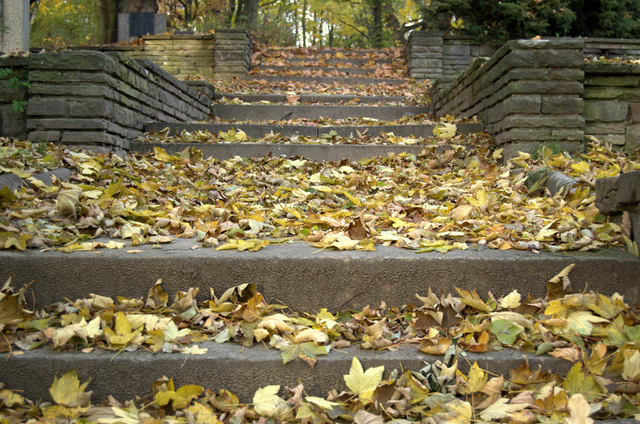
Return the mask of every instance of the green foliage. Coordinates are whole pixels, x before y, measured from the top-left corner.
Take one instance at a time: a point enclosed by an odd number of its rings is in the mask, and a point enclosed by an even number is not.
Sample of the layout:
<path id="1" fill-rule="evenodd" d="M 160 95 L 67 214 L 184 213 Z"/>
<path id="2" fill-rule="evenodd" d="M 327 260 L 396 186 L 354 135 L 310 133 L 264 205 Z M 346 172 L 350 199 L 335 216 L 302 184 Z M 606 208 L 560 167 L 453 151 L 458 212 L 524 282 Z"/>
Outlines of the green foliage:
<path id="1" fill-rule="evenodd" d="M 576 17 L 571 34 L 577 36 L 607 37 L 620 38 L 640 38 L 640 3 L 636 0 L 571 0 L 571 8 L 576 13 Z"/>
<path id="2" fill-rule="evenodd" d="M 90 44 L 95 42 L 96 32 L 96 14 L 98 10 L 96 0 L 41 0 L 39 4 L 31 30 L 31 45 L 46 47 Z"/>
<path id="3" fill-rule="evenodd" d="M 568 0 L 505 0 L 497 2 L 493 0 L 432 0 L 429 6 L 423 7 L 423 18 L 429 28 L 438 30 L 464 33 L 483 41 L 503 42 L 509 39 L 520 38 L 529 38 L 537 35 L 560 36 L 568 36 L 572 25 L 576 18 L 575 14 L 568 4 Z"/>
<path id="4" fill-rule="evenodd" d="M 2 85 L 15 93 L 16 98 L 12 100 L 13 109 L 18 112 L 24 112 L 26 105 L 28 101 L 24 100 L 27 91 L 20 89 L 30 87 L 30 82 L 26 78 L 21 78 L 15 74 L 14 70 L 10 68 L 0 68 L 0 81 L 2 81 Z"/>

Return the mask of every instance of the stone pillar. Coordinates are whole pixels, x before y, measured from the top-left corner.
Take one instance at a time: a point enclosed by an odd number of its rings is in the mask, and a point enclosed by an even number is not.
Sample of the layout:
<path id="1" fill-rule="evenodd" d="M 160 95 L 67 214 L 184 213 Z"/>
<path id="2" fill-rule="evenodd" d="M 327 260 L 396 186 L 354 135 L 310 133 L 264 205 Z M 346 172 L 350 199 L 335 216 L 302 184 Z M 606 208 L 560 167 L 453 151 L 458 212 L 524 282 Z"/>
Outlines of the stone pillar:
<path id="1" fill-rule="evenodd" d="M 132 12 L 128 13 L 118 13 L 118 42 L 128 42 L 130 39 L 142 36 L 160 34 L 166 32 L 166 17 L 164 14 L 160 14 L 149 12 Z"/>
<path id="2" fill-rule="evenodd" d="M 9 53 L 14 50 L 29 51 L 30 16 L 29 9 L 29 0 L 0 0 L 0 21 L 3 30 L 0 34 L 1 41 L 0 50 L 5 53 Z"/>
<path id="3" fill-rule="evenodd" d="M 438 78 L 442 76 L 443 68 L 443 33 L 435 31 L 412 31 L 409 36 L 405 52 L 407 62 L 409 70 L 409 77 L 418 79 L 431 78 Z"/>
<path id="4" fill-rule="evenodd" d="M 214 70 L 216 79 L 229 79 L 233 77 L 245 78 L 249 70 L 253 48 L 253 44 L 250 38 L 248 31 L 244 29 L 225 29 L 215 29 L 215 47 L 214 58 L 215 66 Z"/>

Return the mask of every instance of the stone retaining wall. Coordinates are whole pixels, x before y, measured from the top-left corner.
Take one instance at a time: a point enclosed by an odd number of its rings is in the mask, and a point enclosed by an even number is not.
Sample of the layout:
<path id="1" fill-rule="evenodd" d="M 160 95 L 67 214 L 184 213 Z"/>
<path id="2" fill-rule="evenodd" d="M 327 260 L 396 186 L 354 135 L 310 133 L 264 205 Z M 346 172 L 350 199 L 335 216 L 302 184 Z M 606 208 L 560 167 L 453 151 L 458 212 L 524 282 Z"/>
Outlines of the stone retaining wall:
<path id="1" fill-rule="evenodd" d="M 631 152 L 640 148 L 640 65 L 620 63 L 595 62 L 585 64 L 584 96 L 585 108 L 584 112 L 585 122 L 585 135 L 592 135 L 605 142 L 618 146 L 624 146 L 625 150 Z"/>
<path id="2" fill-rule="evenodd" d="M 491 56 L 497 49 L 492 46 L 479 44 L 469 36 L 446 35 L 438 31 L 413 31 L 409 35 L 405 48 L 405 54 L 408 67 L 409 77 L 418 79 L 431 78 L 451 79 L 458 73 L 468 67 L 475 58 Z"/>
<path id="3" fill-rule="evenodd" d="M 585 38 L 584 41 L 585 45 L 583 51 L 585 57 L 594 58 L 604 57 L 607 58 L 632 57 L 640 57 L 640 39 L 622 39 L 600 38 Z"/>
<path id="4" fill-rule="evenodd" d="M 214 77 L 217 79 L 229 79 L 233 77 L 246 77 L 251 63 L 251 56 L 253 52 L 253 43 L 246 29 L 216 29 L 215 44 Z"/>
<path id="5" fill-rule="evenodd" d="M 211 97 L 206 97 L 171 75 L 148 59 L 133 59 L 121 53 L 107 53 L 92 51 L 67 51 L 30 55 L 28 63 L 30 86 L 29 91 L 30 99 L 26 110 L 28 139 L 37 142 L 43 141 L 98 146 L 119 150 L 128 148 L 128 142 L 142 132 L 145 123 L 154 121 L 175 122 L 188 122 L 206 119 L 210 113 Z"/>
<path id="6" fill-rule="evenodd" d="M 28 59 L 25 57 L 2 57 L 0 60 L 0 67 L 7 75 L 4 79 L 0 80 L 0 136 L 11 137 L 24 137 L 26 134 L 26 121 L 24 112 L 22 103 L 18 103 L 14 104 L 14 102 L 24 102 L 28 97 L 27 88 L 25 84 L 27 80 L 27 67 Z"/>
<path id="7" fill-rule="evenodd" d="M 602 214 L 613 216 L 615 221 L 621 223 L 625 223 L 622 214 L 629 214 L 629 219 L 631 226 L 631 234 L 630 238 L 636 242 L 640 242 L 640 171 L 633 171 L 614 177 L 596 179 L 596 205 Z"/>
<path id="8" fill-rule="evenodd" d="M 529 151 L 535 150 L 540 142 L 554 142 L 566 149 L 574 150 L 580 146 L 584 138 L 583 101 L 581 97 L 583 90 L 583 41 L 579 39 L 556 39 L 552 40 L 515 40 L 507 42 L 488 60 L 476 59 L 471 66 L 446 87 L 440 81 L 433 85 L 432 94 L 434 112 L 437 117 L 451 114 L 457 117 L 470 117 L 477 115 L 486 125 L 488 130 L 495 138 L 497 143 L 504 145 L 506 157 L 516 155 L 518 150 Z"/>

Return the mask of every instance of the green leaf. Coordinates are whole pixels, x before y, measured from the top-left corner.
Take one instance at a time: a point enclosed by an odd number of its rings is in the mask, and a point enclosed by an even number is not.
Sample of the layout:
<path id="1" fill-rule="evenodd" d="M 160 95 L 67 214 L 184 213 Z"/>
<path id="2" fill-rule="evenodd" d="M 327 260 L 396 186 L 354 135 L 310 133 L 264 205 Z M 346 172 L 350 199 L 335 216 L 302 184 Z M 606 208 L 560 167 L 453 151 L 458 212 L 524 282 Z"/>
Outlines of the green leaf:
<path id="1" fill-rule="evenodd" d="M 330 346 L 322 345 L 317 345 L 312 342 L 306 342 L 304 343 L 287 345 L 282 348 L 281 356 L 284 364 L 286 364 L 298 358 L 303 360 L 313 367 L 316 361 L 316 356 L 329 354 Z"/>
<path id="2" fill-rule="evenodd" d="M 518 335 L 523 332 L 523 328 L 520 327 L 507 320 L 501 319 L 497 319 L 492 322 L 490 328 L 491 333 L 493 333 L 502 344 L 508 345 L 512 345 L 515 341 Z"/>

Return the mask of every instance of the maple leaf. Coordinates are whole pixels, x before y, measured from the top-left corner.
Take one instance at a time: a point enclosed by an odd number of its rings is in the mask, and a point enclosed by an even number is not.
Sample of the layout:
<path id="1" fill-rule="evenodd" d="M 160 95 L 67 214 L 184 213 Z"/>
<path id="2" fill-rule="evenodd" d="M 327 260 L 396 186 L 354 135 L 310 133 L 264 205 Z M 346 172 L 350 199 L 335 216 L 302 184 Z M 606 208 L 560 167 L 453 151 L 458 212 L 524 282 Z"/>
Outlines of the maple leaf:
<path id="1" fill-rule="evenodd" d="M 582 365 L 580 362 L 576 362 L 572 367 L 563 381 L 562 386 L 570 394 L 576 394 L 580 393 L 584 395 L 586 399 L 593 399 L 602 392 L 592 376 L 585 374 L 582 370 Z"/>
<path id="2" fill-rule="evenodd" d="M 523 328 L 512 323 L 511 321 L 502 319 L 497 319 L 492 321 L 490 328 L 490 330 L 496 337 L 501 343 L 508 345 L 512 345 L 515 341 L 518 335 L 523 332 Z"/>
<path id="3" fill-rule="evenodd" d="M 279 348 L 282 350 L 281 355 L 284 364 L 287 364 L 297 358 L 299 358 L 303 360 L 312 367 L 314 367 L 317 360 L 316 356 L 329 354 L 330 346 L 318 345 L 312 342 L 305 342 L 301 343 L 296 343 Z"/>
<path id="4" fill-rule="evenodd" d="M 629 381 L 633 381 L 637 382 L 640 381 L 640 352 L 636 350 L 629 357 L 625 357 L 623 363 L 623 367 L 622 378 Z"/>
<path id="5" fill-rule="evenodd" d="M 482 300 L 476 291 L 470 292 L 466 290 L 455 287 L 456 291 L 460 294 L 462 302 L 471 307 L 480 311 L 485 312 L 490 312 L 494 309 Z"/>
<path id="6" fill-rule="evenodd" d="M 259 414 L 274 417 L 280 414 L 283 410 L 284 405 L 286 408 L 286 403 L 277 394 L 280 389 L 280 385 L 271 385 L 258 389 L 253 396 L 253 404 L 255 411 Z"/>
<path id="7" fill-rule="evenodd" d="M 361 400 L 366 401 L 370 400 L 373 393 L 382 380 L 382 376 L 384 372 L 384 366 L 381 366 L 370 368 L 365 372 L 360 362 L 357 357 L 353 357 L 349 373 L 343 377 L 348 388 L 353 392 L 358 395 Z"/>
<path id="8" fill-rule="evenodd" d="M 158 391 L 154 396 L 154 402 L 160 406 L 167 406 L 171 401 L 173 410 L 176 410 L 184 408 L 191 403 L 192 400 L 200 396 L 204 392 L 204 388 L 202 386 L 194 385 L 185 385 L 175 390 Z M 172 383 L 170 387 L 174 386 Z"/>
<path id="9" fill-rule="evenodd" d="M 49 390 L 52 398 L 58 405 L 62 405 L 71 408 L 87 405 L 90 401 L 92 391 L 84 392 L 90 381 L 80 384 L 76 370 L 71 370 L 59 378 L 55 378 L 53 383 Z"/>
<path id="10" fill-rule="evenodd" d="M 477 362 L 475 362 L 470 369 L 465 384 L 460 387 L 460 393 L 467 394 L 472 394 L 481 390 L 485 385 L 487 381 L 488 377 L 487 373 L 478 366 Z"/>

